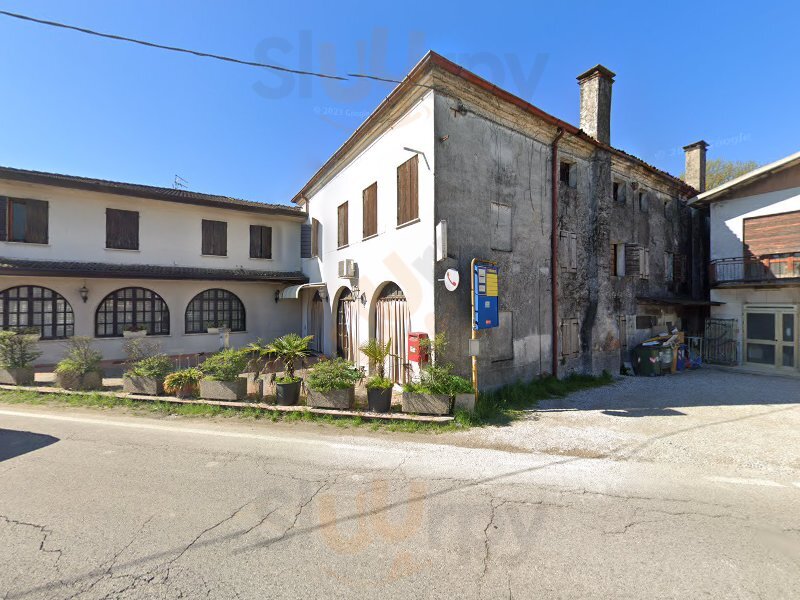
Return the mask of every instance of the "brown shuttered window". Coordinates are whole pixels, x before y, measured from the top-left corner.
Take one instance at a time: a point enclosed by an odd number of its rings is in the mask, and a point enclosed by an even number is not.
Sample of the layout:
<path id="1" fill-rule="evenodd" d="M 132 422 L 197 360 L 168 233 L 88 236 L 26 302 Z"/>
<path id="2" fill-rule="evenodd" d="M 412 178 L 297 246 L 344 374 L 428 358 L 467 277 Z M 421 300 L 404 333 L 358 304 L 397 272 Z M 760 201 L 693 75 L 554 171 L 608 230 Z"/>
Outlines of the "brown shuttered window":
<path id="1" fill-rule="evenodd" d="M 202 254 L 206 255 L 227 256 L 227 222 L 208 220 L 203 219 L 202 222 Z"/>
<path id="2" fill-rule="evenodd" d="M 106 248 L 135 250 L 139 250 L 139 213 L 136 211 L 113 209 L 106 209 Z"/>
<path id="3" fill-rule="evenodd" d="M 49 205 L 47 201 L 28 199 L 7 198 L 0 202 L 0 208 L 3 208 L 3 217 L 0 221 L 5 235 L 1 239 L 17 242 L 47 244 L 48 240 L 48 213 Z"/>
<path id="4" fill-rule="evenodd" d="M 363 190 L 363 238 L 365 239 L 372 236 L 377 235 L 377 182 L 371 185 L 367 188 Z"/>
<path id="5" fill-rule="evenodd" d="M 320 240 L 319 221 L 312 218 L 311 227 L 311 239 L 310 243 L 311 247 L 310 254 L 311 257 L 318 257 L 320 253 Z"/>
<path id="6" fill-rule="evenodd" d="M 250 225 L 250 258 L 272 259 L 272 228 L 267 226 L 255 225 Z"/>
<path id="7" fill-rule="evenodd" d="M 397 225 L 399 226 L 417 219 L 419 215 L 418 204 L 418 156 L 417 154 L 397 168 Z"/>
<path id="8" fill-rule="evenodd" d="M 745 256 L 759 256 L 775 254 L 787 254 L 800 252 L 800 211 L 744 219 L 743 227 L 744 249 Z"/>
<path id="9" fill-rule="evenodd" d="M 338 247 L 340 248 L 348 245 L 348 203 L 346 202 L 338 206 L 338 219 L 337 242 Z"/>

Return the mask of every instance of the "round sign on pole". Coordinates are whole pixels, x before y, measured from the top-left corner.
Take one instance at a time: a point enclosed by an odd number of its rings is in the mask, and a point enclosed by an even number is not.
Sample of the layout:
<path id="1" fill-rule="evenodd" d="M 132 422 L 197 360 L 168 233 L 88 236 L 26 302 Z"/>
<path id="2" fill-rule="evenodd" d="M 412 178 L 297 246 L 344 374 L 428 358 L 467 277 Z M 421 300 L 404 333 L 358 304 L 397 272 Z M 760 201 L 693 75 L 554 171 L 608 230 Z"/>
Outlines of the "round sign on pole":
<path id="1" fill-rule="evenodd" d="M 445 272 L 444 281 L 445 286 L 448 291 L 454 291 L 458 287 L 460 278 L 459 273 L 456 269 L 449 269 Z"/>

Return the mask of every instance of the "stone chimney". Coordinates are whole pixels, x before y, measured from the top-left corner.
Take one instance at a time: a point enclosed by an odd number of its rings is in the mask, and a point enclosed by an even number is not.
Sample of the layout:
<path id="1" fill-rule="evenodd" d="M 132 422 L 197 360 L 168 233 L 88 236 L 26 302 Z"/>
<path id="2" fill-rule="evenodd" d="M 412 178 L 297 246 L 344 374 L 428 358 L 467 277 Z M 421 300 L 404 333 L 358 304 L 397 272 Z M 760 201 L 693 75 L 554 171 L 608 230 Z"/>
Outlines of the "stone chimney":
<path id="1" fill-rule="evenodd" d="M 612 85 L 616 74 L 601 65 L 597 65 L 577 77 L 580 88 L 580 128 L 585 132 L 604 144 L 610 145 L 610 132 Z"/>
<path id="2" fill-rule="evenodd" d="M 685 154 L 685 180 L 687 184 L 693 187 L 701 193 L 706 192 L 706 149 L 709 145 L 703 140 L 691 144 L 683 147 Z"/>

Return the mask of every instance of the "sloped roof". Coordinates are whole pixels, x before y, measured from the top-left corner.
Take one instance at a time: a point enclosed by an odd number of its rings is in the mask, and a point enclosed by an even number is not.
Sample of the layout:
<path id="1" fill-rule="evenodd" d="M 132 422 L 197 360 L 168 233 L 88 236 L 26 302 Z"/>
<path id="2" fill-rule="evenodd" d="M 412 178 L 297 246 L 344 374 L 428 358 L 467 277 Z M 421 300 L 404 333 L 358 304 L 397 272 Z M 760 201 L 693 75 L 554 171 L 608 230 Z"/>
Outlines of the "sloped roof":
<path id="1" fill-rule="evenodd" d="M 418 86 L 418 81 L 435 67 L 443 70 L 483 89 L 501 100 L 508 102 L 533 115 L 562 129 L 566 132 L 622 158 L 640 166 L 675 185 L 688 196 L 694 196 L 698 191 L 682 180 L 626 152 L 601 142 L 579 128 L 548 113 L 525 100 L 499 87 L 433 51 L 429 51 L 423 58 L 343 144 L 313 176 L 295 196 L 291 202 L 301 203 L 311 188 L 329 172 L 344 155 L 366 136 L 372 127 L 381 123 L 390 109 L 400 100 L 405 93 Z"/>
<path id="2" fill-rule="evenodd" d="M 723 184 L 696 196 L 691 201 L 692 204 L 704 204 L 721 199 L 735 190 L 772 174 L 794 166 L 800 164 L 800 152 L 797 152 L 774 162 L 758 168 Z"/>
<path id="3" fill-rule="evenodd" d="M 0 179 L 62 187 L 180 203 L 291 217 L 306 218 L 297 207 L 285 205 L 264 203 L 216 195 L 207 194 L 180 189 L 167 188 L 45 172 L 0 166 Z"/>

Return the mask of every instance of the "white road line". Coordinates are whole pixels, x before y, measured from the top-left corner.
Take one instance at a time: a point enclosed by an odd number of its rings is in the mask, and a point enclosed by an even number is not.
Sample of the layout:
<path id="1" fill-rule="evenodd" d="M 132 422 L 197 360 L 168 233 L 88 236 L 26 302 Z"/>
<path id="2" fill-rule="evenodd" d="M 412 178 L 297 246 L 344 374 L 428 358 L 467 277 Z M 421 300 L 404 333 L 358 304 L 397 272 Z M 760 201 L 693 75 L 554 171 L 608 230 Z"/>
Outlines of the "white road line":
<path id="1" fill-rule="evenodd" d="M 739 478 L 733 477 L 711 476 L 705 478 L 711 481 L 745 485 L 751 485 L 767 487 L 786 487 L 782 484 L 771 480 L 752 478 Z"/>
<path id="2" fill-rule="evenodd" d="M 9 410 L 0 410 L 0 415 L 8 416 L 96 425 L 109 426 L 133 429 L 159 431 L 230 438 L 247 439 L 287 444 L 301 444 L 346 450 L 364 451 L 365 447 L 360 445 L 329 441 L 321 439 L 276 436 L 263 434 L 223 431 L 190 427 L 179 427 L 147 423 L 135 423 L 111 420 L 47 414 L 41 414 Z M 369 452 L 386 453 L 402 453 L 398 450 L 388 449 L 370 445 Z"/>

